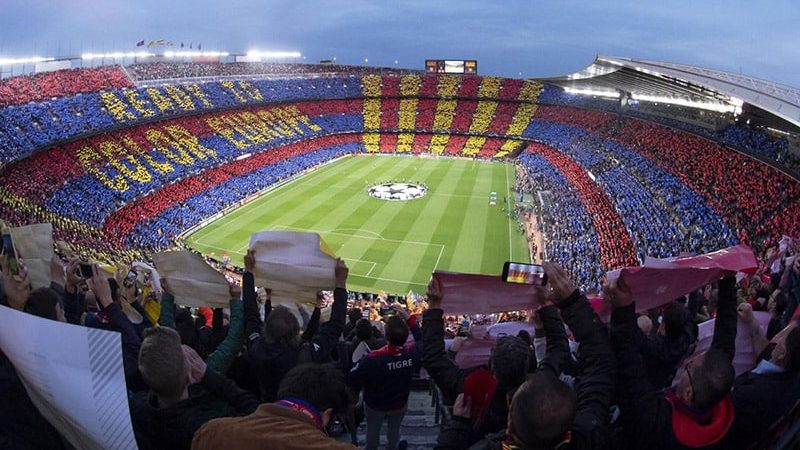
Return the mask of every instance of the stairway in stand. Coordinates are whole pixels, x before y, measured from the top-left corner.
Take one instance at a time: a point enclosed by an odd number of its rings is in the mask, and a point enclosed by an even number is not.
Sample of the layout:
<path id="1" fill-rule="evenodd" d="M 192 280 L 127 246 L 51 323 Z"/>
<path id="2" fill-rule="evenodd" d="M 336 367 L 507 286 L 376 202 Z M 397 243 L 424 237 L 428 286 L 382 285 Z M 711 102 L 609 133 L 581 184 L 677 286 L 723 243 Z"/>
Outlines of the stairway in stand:
<path id="1" fill-rule="evenodd" d="M 402 423 L 401 430 L 401 440 L 405 440 L 408 444 L 407 450 L 433 449 L 440 429 L 434 418 L 434 409 L 431 405 L 431 397 L 428 390 L 413 390 L 409 396 L 408 409 Z M 366 421 L 363 421 L 358 428 L 357 435 L 359 448 L 364 448 L 366 444 Z M 380 449 L 384 449 L 386 442 L 386 422 L 382 428 Z M 346 442 L 350 440 L 349 434 L 344 434 L 337 437 L 339 441 Z"/>

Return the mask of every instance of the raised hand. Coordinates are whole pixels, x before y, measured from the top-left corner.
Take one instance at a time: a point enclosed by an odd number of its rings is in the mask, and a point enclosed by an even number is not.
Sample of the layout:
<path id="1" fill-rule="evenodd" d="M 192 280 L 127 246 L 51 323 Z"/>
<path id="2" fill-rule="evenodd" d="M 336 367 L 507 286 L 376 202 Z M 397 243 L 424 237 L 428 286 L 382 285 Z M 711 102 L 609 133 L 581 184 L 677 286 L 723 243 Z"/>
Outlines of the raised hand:
<path id="1" fill-rule="evenodd" d="M 571 279 L 565 270 L 556 264 L 544 261 L 543 266 L 548 279 L 548 284 L 552 289 L 552 301 L 557 304 L 566 299 L 575 291 L 575 286 Z"/>
<path id="2" fill-rule="evenodd" d="M 438 279 L 432 278 L 429 283 L 427 292 L 428 304 L 429 309 L 441 309 L 442 305 L 443 296 L 442 292 L 441 285 Z"/>
<path id="3" fill-rule="evenodd" d="M 345 263 L 341 258 L 337 258 L 335 269 L 336 287 L 346 289 L 346 281 L 348 277 L 349 271 L 348 267 Z"/>
<path id="4" fill-rule="evenodd" d="M 471 418 L 471 398 L 463 393 L 460 393 L 457 397 L 454 403 L 453 408 L 453 416 L 467 418 L 467 419 Z"/>
<path id="5" fill-rule="evenodd" d="M 253 249 L 249 249 L 244 257 L 245 270 L 250 273 L 254 273 L 255 267 L 255 253 Z"/>
<path id="6" fill-rule="evenodd" d="M 66 283 L 65 276 L 65 269 L 63 264 L 59 256 L 54 254 L 51 260 L 50 268 L 51 276 L 51 282 L 54 282 L 64 287 Z"/>
<path id="7" fill-rule="evenodd" d="M 18 275 L 13 275 L 9 268 L 7 255 L 3 255 L 0 259 L 0 267 L 2 267 L 3 277 L 3 287 L 8 304 L 14 309 L 22 311 L 25 307 L 29 295 L 31 291 L 30 281 L 27 276 L 27 272 L 24 266 L 20 265 Z"/>
<path id="8" fill-rule="evenodd" d="M 407 321 L 411 318 L 409 313 L 405 308 L 398 304 L 395 304 L 390 307 L 395 311 L 396 311 L 397 316 L 401 318 L 405 321 Z"/>
<path id="9" fill-rule="evenodd" d="M 619 278 L 606 283 L 603 288 L 603 293 L 605 297 L 611 304 L 615 308 L 627 306 L 633 303 L 632 295 L 622 279 Z"/>
<path id="10" fill-rule="evenodd" d="M 93 276 L 87 280 L 89 287 L 95 295 L 98 301 L 104 308 L 109 306 L 113 301 L 111 290 L 107 277 L 99 268 L 97 264 L 92 264 L 92 270 Z"/>

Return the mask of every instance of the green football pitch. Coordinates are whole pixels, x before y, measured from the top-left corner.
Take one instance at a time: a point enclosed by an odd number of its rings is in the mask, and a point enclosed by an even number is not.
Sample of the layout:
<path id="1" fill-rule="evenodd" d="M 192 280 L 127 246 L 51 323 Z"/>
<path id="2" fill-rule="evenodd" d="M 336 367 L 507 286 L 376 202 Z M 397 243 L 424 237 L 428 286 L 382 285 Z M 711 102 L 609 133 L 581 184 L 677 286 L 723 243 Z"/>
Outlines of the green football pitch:
<path id="1" fill-rule="evenodd" d="M 189 235 L 186 239 L 186 245 L 207 255 L 227 253 L 234 264 L 241 266 L 252 233 L 267 230 L 316 231 L 336 254 L 345 260 L 350 269 L 347 289 L 374 292 L 382 290 L 394 294 L 424 291 L 433 271 L 438 270 L 473 273 L 499 274 L 506 260 L 528 262 L 530 258 L 525 238 L 515 222 L 508 217 L 504 196 L 511 202 L 515 173 L 513 165 L 505 163 L 441 158 L 426 158 L 380 155 L 346 157 L 325 165 L 267 192 L 258 198 Z M 390 201 L 373 198 L 367 192 L 367 187 L 378 183 L 402 181 L 423 183 L 429 189 L 423 197 L 405 201 Z M 490 192 L 497 192 L 497 205 L 489 205 Z"/>

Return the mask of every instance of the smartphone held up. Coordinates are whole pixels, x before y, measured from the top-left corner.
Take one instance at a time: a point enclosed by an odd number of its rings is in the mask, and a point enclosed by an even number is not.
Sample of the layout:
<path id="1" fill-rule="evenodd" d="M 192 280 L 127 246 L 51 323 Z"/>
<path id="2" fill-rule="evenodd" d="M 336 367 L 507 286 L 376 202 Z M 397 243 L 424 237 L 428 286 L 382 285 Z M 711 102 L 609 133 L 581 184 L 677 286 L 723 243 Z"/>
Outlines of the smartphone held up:
<path id="1" fill-rule="evenodd" d="M 502 281 L 509 283 L 523 284 L 541 286 L 547 285 L 547 277 L 541 265 L 515 262 L 506 262 L 503 267 L 502 276 Z"/>

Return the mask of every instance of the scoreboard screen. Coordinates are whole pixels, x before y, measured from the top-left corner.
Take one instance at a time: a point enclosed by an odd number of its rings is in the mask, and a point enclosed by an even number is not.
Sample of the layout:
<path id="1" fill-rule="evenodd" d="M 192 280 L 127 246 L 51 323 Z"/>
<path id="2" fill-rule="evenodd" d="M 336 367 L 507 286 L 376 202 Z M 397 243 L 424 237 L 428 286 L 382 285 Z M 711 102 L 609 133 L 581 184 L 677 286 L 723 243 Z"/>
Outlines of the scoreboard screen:
<path id="1" fill-rule="evenodd" d="M 427 73 L 465 74 L 477 74 L 477 60 L 426 60 L 425 65 L 425 69 Z"/>

